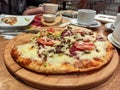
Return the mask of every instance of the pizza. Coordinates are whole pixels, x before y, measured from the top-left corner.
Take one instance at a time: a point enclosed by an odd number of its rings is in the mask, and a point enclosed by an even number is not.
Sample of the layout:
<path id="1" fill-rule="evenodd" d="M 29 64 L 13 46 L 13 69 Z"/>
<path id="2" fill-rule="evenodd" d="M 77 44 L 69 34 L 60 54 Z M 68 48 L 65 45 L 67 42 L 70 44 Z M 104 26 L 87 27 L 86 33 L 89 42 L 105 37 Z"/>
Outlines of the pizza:
<path id="1" fill-rule="evenodd" d="M 110 61 L 114 52 L 114 48 L 110 42 L 105 38 L 99 34 L 89 29 L 75 26 L 70 25 L 70 26 L 60 29 L 51 28 L 53 27 L 43 30 L 42 30 L 37 34 L 33 35 L 29 41 L 27 43 L 15 46 L 12 50 L 11 54 L 15 61 L 21 65 L 23 67 L 33 71 L 41 73 L 54 74 L 58 74 L 69 73 L 73 72 L 76 73 L 83 72 L 87 72 L 100 69 L 102 67 L 108 64 Z"/>
<path id="2" fill-rule="evenodd" d="M 12 25 L 13 25 L 17 22 L 17 18 L 15 17 L 5 17 L 0 20 L 7 24 Z"/>

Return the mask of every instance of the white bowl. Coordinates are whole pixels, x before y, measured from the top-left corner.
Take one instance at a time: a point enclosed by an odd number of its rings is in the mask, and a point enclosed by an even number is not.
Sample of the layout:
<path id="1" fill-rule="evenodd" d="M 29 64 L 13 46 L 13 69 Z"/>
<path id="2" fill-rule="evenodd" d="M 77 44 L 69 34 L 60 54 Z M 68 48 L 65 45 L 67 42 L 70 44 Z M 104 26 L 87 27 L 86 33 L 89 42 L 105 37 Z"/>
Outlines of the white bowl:
<path id="1" fill-rule="evenodd" d="M 43 14 L 43 18 L 45 22 L 54 22 L 56 17 L 56 15 L 52 14 Z"/>

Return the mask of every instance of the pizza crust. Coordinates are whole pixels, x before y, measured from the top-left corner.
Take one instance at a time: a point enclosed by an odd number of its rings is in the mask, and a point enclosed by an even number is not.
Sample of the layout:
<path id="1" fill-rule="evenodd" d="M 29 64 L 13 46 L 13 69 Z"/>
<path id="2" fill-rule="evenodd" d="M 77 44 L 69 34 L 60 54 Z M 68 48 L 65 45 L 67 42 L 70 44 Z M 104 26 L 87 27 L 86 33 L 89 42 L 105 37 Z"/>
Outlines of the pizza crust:
<path id="1" fill-rule="evenodd" d="M 61 74 L 74 72 L 77 73 L 84 72 L 88 72 L 100 69 L 101 68 L 110 62 L 111 59 L 114 53 L 114 48 L 110 42 L 105 40 L 106 41 L 102 41 L 105 42 L 106 48 L 107 46 L 106 51 L 107 52 L 104 56 L 100 57 L 97 57 L 93 59 L 87 60 L 88 59 L 84 60 L 78 60 L 74 58 L 75 62 L 73 64 L 66 62 L 63 63 L 57 66 L 56 65 L 52 65 L 48 63 L 46 65 L 45 61 L 46 63 L 46 60 L 42 60 L 42 62 L 38 60 L 33 60 L 30 58 L 28 58 L 22 57 L 21 51 L 20 53 L 17 47 L 17 46 L 14 47 L 11 53 L 11 54 L 15 61 L 21 65 L 23 67 L 30 70 L 34 71 L 38 73 L 54 74 Z M 65 61 L 64 59 L 63 61 Z"/>

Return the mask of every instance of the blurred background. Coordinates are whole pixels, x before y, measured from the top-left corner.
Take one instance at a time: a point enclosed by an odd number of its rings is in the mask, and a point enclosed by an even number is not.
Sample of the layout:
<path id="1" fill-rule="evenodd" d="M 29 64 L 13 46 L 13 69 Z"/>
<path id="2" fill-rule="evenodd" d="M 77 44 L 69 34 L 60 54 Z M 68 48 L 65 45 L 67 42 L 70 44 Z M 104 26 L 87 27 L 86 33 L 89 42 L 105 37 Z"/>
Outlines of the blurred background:
<path id="1" fill-rule="evenodd" d="M 86 7 L 83 8 L 88 8 L 96 10 L 97 12 L 98 13 L 112 15 L 116 15 L 118 11 L 118 9 L 120 5 L 120 0 L 85 0 L 88 1 L 88 5 L 87 3 Z M 59 9 L 61 10 L 65 10 L 63 9 L 68 10 L 77 10 L 84 7 L 80 6 L 80 3 L 79 2 L 83 0 L 80 0 L 57 0 L 58 5 L 59 3 Z M 65 4 L 62 2 L 65 2 L 66 1 L 66 6 L 65 8 L 63 4 Z"/>

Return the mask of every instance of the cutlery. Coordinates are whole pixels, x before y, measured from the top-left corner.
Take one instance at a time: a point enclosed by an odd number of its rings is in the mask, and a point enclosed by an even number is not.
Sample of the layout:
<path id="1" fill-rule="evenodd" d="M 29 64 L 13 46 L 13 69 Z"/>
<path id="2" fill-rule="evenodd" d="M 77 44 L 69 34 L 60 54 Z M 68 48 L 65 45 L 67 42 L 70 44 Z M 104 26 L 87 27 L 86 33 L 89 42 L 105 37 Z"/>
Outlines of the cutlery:
<path id="1" fill-rule="evenodd" d="M 15 37 L 16 36 L 10 35 L 0 35 L 1 36 L 2 36 L 6 39 L 11 39 Z"/>
<path id="2" fill-rule="evenodd" d="M 39 30 L 0 30 L 0 34 L 11 35 L 17 35 L 23 32 L 24 33 L 31 33 L 35 34 L 39 32 Z"/>
<path id="3" fill-rule="evenodd" d="M 30 33 L 35 34 L 39 32 L 39 30 L 0 30 L 0 36 L 2 36 L 6 39 L 11 39 L 18 35 L 18 34 L 23 33 Z"/>

